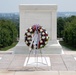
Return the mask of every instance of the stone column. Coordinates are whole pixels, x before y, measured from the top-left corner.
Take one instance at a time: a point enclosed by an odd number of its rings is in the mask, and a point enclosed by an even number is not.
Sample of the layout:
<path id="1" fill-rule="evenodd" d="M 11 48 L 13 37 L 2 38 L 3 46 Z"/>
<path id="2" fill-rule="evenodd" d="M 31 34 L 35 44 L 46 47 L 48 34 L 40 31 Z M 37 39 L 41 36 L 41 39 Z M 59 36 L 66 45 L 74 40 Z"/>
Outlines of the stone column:
<path id="1" fill-rule="evenodd" d="M 51 37 L 53 41 L 56 41 L 57 39 L 57 16 L 56 11 L 52 11 L 52 23 L 50 24 L 52 24 L 51 28 L 52 26 L 51 30 L 52 28 L 52 37 Z"/>

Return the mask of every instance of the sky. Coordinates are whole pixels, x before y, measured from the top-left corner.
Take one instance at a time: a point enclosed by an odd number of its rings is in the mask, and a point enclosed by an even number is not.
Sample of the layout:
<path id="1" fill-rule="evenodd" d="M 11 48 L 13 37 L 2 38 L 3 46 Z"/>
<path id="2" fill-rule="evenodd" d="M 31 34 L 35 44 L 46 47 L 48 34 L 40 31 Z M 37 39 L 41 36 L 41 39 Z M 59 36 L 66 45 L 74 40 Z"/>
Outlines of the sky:
<path id="1" fill-rule="evenodd" d="M 58 7 L 57 11 L 60 12 L 76 12 L 76 0 L 0 0 L 0 13 L 8 13 L 15 12 L 19 12 L 19 4 L 57 4 L 58 6 Z"/>

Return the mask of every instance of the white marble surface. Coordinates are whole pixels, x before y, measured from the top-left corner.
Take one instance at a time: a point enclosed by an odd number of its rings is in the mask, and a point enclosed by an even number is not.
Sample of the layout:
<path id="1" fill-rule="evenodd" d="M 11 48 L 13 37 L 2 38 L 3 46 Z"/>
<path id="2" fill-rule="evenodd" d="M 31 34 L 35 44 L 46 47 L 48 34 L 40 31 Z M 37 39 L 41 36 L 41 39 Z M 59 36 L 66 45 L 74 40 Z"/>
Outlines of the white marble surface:
<path id="1" fill-rule="evenodd" d="M 48 57 L 30 57 L 28 62 L 27 63 L 28 57 L 26 57 L 24 64 L 24 66 L 37 66 L 35 67 L 44 66 L 51 66 L 50 58 Z"/>
<path id="2" fill-rule="evenodd" d="M 0 57 L 0 59 L 1 61 L 2 57 Z"/>
<path id="3" fill-rule="evenodd" d="M 76 60 L 76 57 L 73 58 Z"/>

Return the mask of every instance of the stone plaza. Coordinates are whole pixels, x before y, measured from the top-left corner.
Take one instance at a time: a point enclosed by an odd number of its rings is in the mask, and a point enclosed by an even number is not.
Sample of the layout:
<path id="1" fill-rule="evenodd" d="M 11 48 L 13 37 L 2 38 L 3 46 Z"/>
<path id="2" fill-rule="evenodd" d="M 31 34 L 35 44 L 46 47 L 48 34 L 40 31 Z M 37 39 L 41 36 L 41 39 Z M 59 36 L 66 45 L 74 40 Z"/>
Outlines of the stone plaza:
<path id="1" fill-rule="evenodd" d="M 76 54 L 73 54 L 69 55 L 67 54 L 65 55 L 66 54 L 62 55 L 58 54 L 48 55 L 43 55 L 46 56 L 50 57 L 51 65 L 48 69 L 48 67 L 42 67 L 36 68 L 38 69 L 31 67 L 33 68 L 31 68 L 24 66 L 24 62 L 26 58 L 27 55 L 23 54 L 0 54 L 0 59 L 1 57 L 0 62 L 0 75 L 26 75 L 26 74 L 30 75 L 34 74 L 32 75 L 43 75 L 41 74 L 47 75 L 45 74 L 51 75 L 49 74 L 54 75 L 76 75 Z"/>

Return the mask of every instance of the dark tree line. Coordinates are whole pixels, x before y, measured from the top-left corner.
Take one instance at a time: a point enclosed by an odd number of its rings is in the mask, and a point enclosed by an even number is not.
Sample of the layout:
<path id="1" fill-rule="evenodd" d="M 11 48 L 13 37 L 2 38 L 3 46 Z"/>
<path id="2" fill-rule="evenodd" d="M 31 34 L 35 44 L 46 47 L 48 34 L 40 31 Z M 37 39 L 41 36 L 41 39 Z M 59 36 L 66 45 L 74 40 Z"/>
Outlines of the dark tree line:
<path id="1" fill-rule="evenodd" d="M 59 38 L 63 38 L 64 42 L 65 42 L 70 45 L 76 47 L 76 16 L 70 16 L 72 17 L 63 18 L 59 17 L 57 20 L 57 34 Z"/>
<path id="2" fill-rule="evenodd" d="M 18 33 L 17 28 L 15 24 L 15 23 L 10 20 L 0 19 L 0 48 L 3 48 L 9 46 L 18 39 L 17 38 Z"/>

